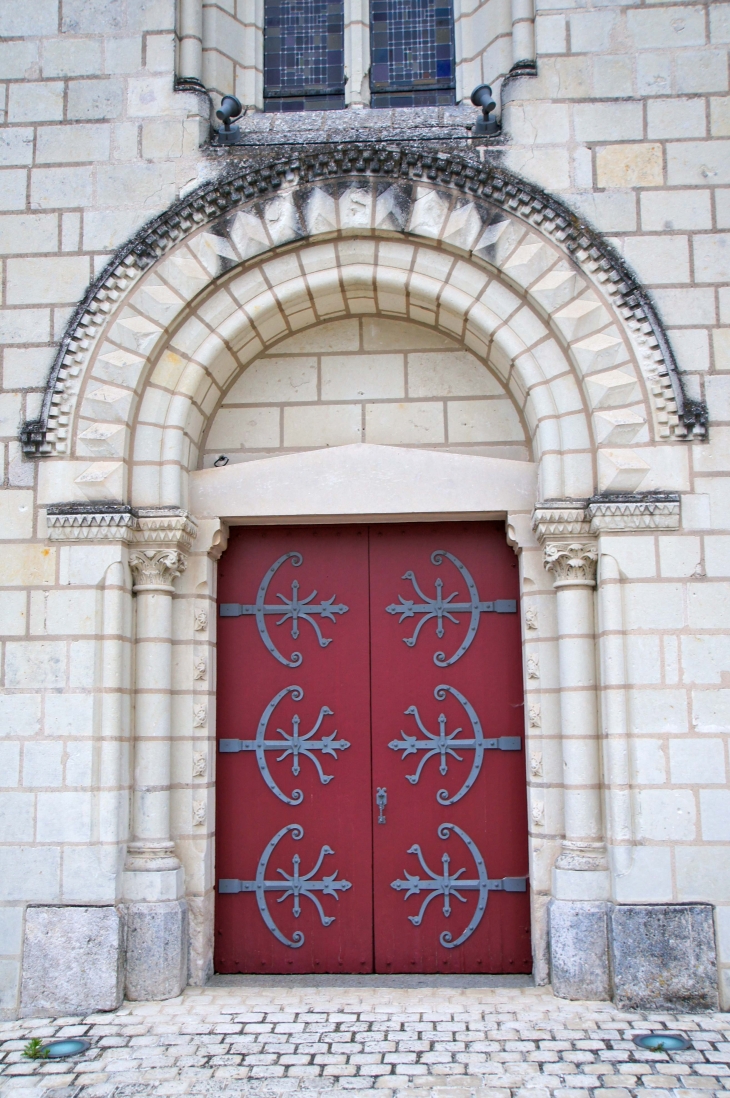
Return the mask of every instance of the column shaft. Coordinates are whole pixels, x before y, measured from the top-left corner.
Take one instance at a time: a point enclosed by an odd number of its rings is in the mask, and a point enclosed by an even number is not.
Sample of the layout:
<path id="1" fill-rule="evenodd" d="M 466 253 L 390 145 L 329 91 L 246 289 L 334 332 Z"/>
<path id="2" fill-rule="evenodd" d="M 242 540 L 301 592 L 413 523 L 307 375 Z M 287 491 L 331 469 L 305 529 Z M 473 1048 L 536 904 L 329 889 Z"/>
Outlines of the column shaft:
<path id="1" fill-rule="evenodd" d="M 135 720 L 134 802 L 133 811 L 134 841 L 170 842 L 171 694 L 172 588 L 168 591 L 140 588 L 137 593 L 137 620 Z"/>
<path id="2" fill-rule="evenodd" d="M 558 586 L 556 593 L 559 643 L 560 702 L 565 794 L 565 841 L 575 846 L 600 842 L 602 838 L 599 744 L 598 740 L 593 595 L 592 586 Z"/>
<path id="3" fill-rule="evenodd" d="M 129 556 L 135 583 L 133 588 L 136 598 L 134 786 L 133 791 L 132 840 L 128 845 L 125 892 L 129 899 L 148 902 L 180 898 L 182 894 L 182 871 L 174 850 L 170 825 L 172 640 L 172 582 L 185 568 L 185 558 L 176 548 L 138 550 Z"/>
<path id="4" fill-rule="evenodd" d="M 513 64 L 520 62 L 530 61 L 534 62 L 536 55 L 535 47 L 534 10 L 534 0 L 512 0 L 512 44 Z"/>
<path id="5" fill-rule="evenodd" d="M 178 0 L 178 79 L 187 82 L 202 84 L 203 64 L 203 0 Z"/>

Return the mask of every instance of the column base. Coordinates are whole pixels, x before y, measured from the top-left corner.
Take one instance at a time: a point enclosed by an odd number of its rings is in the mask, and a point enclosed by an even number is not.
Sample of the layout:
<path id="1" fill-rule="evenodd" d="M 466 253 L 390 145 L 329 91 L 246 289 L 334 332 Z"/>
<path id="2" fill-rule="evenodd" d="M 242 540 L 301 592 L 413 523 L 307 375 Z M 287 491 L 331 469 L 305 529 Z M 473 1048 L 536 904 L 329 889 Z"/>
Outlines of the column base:
<path id="1" fill-rule="evenodd" d="M 552 893 L 555 899 L 563 901 L 607 901 L 610 896 L 610 872 L 606 869 L 594 869 L 588 870 L 568 868 L 561 868 L 556 864 L 552 872 Z"/>
<path id="2" fill-rule="evenodd" d="M 146 903 L 130 903 L 126 905 L 126 997 L 131 1000 L 161 1000 L 178 996 L 187 984 L 188 970 L 188 928 L 187 905 L 183 899 L 168 902 Z"/>
<path id="3" fill-rule="evenodd" d="M 154 903 L 178 900 L 182 899 L 184 895 L 184 871 L 179 865 L 177 869 L 164 870 L 144 871 L 125 869 L 123 876 L 123 891 L 125 902 L 138 903 Z"/>
<path id="4" fill-rule="evenodd" d="M 562 998 L 581 1000 L 609 1000 L 611 996 L 608 923 L 610 905 L 604 902 L 576 901 L 552 899 L 548 911 L 551 983 L 555 995 Z"/>
<path id="5" fill-rule="evenodd" d="M 29 906 L 26 912 L 22 972 L 20 1016 L 25 1017 L 45 1017 L 63 1015 L 85 1015 L 100 1011 L 113 1011 L 121 1005 L 123 994 L 124 928 L 123 912 L 113 906 Z"/>
<path id="6" fill-rule="evenodd" d="M 184 871 L 174 851 L 174 843 L 167 841 L 149 842 L 128 843 L 123 880 L 123 894 L 127 902 L 148 903 L 162 902 L 182 899 L 184 895 Z"/>
<path id="7" fill-rule="evenodd" d="M 612 907 L 610 918 L 610 935 L 615 1003 L 620 1007 L 630 1009 L 664 1009 L 676 1012 L 718 1010 L 718 980 L 712 904 L 691 903 L 687 904 L 625 905 Z"/>
<path id="8" fill-rule="evenodd" d="M 551 981 L 555 995 L 565 999 L 612 1000 L 621 1008 L 679 1012 L 718 1010 L 718 980 L 712 904 L 676 904 L 616 905 L 603 901 L 557 899 L 550 900 L 548 912 Z"/>

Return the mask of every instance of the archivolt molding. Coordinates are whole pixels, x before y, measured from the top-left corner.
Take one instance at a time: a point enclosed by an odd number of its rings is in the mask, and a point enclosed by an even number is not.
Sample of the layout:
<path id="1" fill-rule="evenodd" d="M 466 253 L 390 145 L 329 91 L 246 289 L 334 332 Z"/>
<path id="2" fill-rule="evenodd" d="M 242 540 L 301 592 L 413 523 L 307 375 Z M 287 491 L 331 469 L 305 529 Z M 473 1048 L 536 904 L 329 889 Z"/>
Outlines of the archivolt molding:
<path id="1" fill-rule="evenodd" d="M 463 156 L 376 145 L 346 147 L 332 154 L 293 155 L 268 165 L 239 164 L 218 180 L 201 187 L 154 220 L 114 257 L 74 313 L 51 372 L 40 419 L 25 426 L 20 436 L 27 456 L 63 455 L 69 451 L 69 432 L 84 375 L 103 335 L 132 301 L 132 294 L 140 279 L 147 288 L 147 307 L 128 315 L 129 334 L 146 353 L 197 293 L 228 269 L 306 237 L 386 232 L 417 236 L 495 268 L 542 309 L 587 372 L 594 370 L 604 378 L 603 361 L 613 366 L 617 344 L 627 344 L 652 398 L 655 436 L 659 438 L 703 436 L 707 420 L 705 407 L 685 398 L 669 344 L 649 298 L 615 251 L 562 203 L 496 165 L 478 160 L 477 154 Z M 143 277 L 154 264 L 189 242 L 191 275 L 187 280 L 187 298 L 158 280 Z M 637 428 L 631 413 L 613 425 L 629 435 Z M 621 389 L 621 378 L 610 380 L 611 393 Z"/>

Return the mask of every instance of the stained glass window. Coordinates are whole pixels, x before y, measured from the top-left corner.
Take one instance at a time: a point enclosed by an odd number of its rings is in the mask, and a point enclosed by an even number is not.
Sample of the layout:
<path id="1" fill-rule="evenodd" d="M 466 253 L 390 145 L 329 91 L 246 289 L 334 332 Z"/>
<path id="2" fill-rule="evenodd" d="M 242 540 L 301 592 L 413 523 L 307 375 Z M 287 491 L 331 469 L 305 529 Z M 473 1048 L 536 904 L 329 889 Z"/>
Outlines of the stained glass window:
<path id="1" fill-rule="evenodd" d="M 344 0 L 265 0 L 264 55 L 265 111 L 294 111 L 344 108 Z"/>
<path id="2" fill-rule="evenodd" d="M 373 107 L 409 106 L 449 104 L 454 103 L 455 71 L 452 4 L 439 0 L 371 0 L 371 90 Z"/>

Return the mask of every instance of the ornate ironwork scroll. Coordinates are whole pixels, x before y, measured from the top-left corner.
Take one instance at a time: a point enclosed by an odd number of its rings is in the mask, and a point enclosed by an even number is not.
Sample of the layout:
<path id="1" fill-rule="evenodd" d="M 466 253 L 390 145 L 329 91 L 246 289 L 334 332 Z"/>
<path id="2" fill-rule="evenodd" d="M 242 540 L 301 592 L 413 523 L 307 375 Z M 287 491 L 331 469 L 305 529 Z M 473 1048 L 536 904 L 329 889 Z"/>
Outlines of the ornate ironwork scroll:
<path id="1" fill-rule="evenodd" d="M 322 846 L 316 865 L 308 874 L 301 875 L 299 871 L 300 858 L 297 853 L 292 857 L 293 871 L 291 875 L 279 868 L 277 872 L 283 879 L 279 881 L 266 879 L 265 875 L 270 857 L 283 836 L 290 832 L 294 840 L 300 840 L 305 832 L 300 824 L 290 824 L 281 829 L 268 843 L 258 863 L 255 880 L 219 879 L 218 890 L 220 894 L 234 894 L 242 892 L 255 892 L 259 910 L 267 927 L 281 943 L 291 948 L 300 948 L 306 939 L 302 931 L 296 931 L 290 940 L 280 931 L 268 909 L 266 895 L 270 892 L 282 892 L 278 903 L 293 897 L 293 914 L 297 919 L 301 913 L 300 899 L 304 896 L 311 900 L 318 911 L 322 925 L 326 927 L 335 921 L 335 916 L 327 916 L 316 894 L 318 892 L 339 900 L 338 892 L 343 892 L 351 888 L 351 883 L 345 880 L 336 880 L 338 871 L 319 880 L 314 879 L 321 866 L 325 856 L 335 854 L 328 845 Z"/>
<path id="2" fill-rule="evenodd" d="M 425 862 L 419 845 L 415 844 L 409 848 L 408 853 L 417 855 L 420 865 L 428 876 L 426 880 L 404 871 L 406 879 L 393 881 L 390 886 L 397 891 L 405 891 L 404 899 L 425 892 L 430 893 L 423 902 L 417 915 L 408 917 L 414 926 L 420 926 L 427 906 L 438 896 L 443 896 L 443 915 L 448 918 L 451 914 L 451 898 L 454 897 L 463 903 L 467 902 L 461 892 L 478 891 L 477 907 L 467 927 L 454 942 L 450 930 L 440 933 L 439 940 L 444 948 L 452 949 L 462 945 L 476 930 L 486 910 L 489 891 L 495 890 L 512 892 L 525 891 L 527 878 L 523 877 L 489 880 L 483 857 L 471 838 L 455 824 L 443 823 L 438 828 L 437 833 L 440 839 L 448 840 L 452 831 L 457 833 L 469 850 L 476 864 L 478 875 L 476 879 L 464 879 L 461 875 L 467 871 L 462 868 L 452 875 L 449 871 L 450 857 L 446 852 L 442 856 L 443 871 L 441 875 L 434 873 Z"/>
<path id="3" fill-rule="evenodd" d="M 470 617 L 466 636 L 455 654 L 447 660 L 443 652 L 436 652 L 433 658 L 436 665 L 443 667 L 452 665 L 467 651 L 476 635 L 481 614 L 490 612 L 503 613 L 516 613 L 516 600 L 498 600 L 490 602 L 480 601 L 476 585 L 465 565 L 452 554 L 444 550 L 436 550 L 431 555 L 431 562 L 439 567 L 446 558 L 453 563 L 466 583 L 470 602 L 454 602 L 456 591 L 444 599 L 442 594 L 443 582 L 440 578 L 435 581 L 436 597 L 430 600 L 421 590 L 414 574 L 410 569 L 401 577 L 411 582 L 418 596 L 423 600 L 420 604 L 399 595 L 400 605 L 392 604 L 385 608 L 389 614 L 400 614 L 399 623 L 418 614 L 424 615 L 418 623 L 411 638 L 403 638 L 407 646 L 414 648 L 423 625 L 433 617 L 437 620 L 436 634 L 441 639 L 444 635 L 444 619 L 459 625 L 458 614 L 468 613 Z"/>
<path id="4" fill-rule="evenodd" d="M 436 736 L 423 725 L 417 706 L 411 705 L 405 710 L 405 714 L 413 716 L 419 729 L 427 739 L 420 740 L 401 731 L 402 740 L 392 740 L 388 746 L 394 751 L 403 751 L 403 761 L 410 755 L 425 751 L 415 773 L 405 777 L 413 785 L 417 784 L 427 760 L 435 756 L 440 756 L 439 772 L 445 776 L 448 772 L 448 756 L 458 761 L 464 761 L 456 749 L 475 751 L 470 773 L 459 791 L 449 798 L 448 790 L 442 789 L 437 792 L 436 799 L 441 805 L 451 805 L 460 800 L 471 788 L 479 775 L 485 750 L 519 751 L 521 747 L 521 738 L 505 736 L 491 739 L 484 738 L 480 721 L 470 702 L 455 688 L 445 684 L 435 687 L 434 695 L 437 700 L 444 700 L 448 692 L 452 694 L 461 704 L 470 720 L 474 738 L 456 739 L 463 730 L 459 727 L 451 733 L 446 732 L 446 717 L 443 713 L 438 716 L 439 732 Z"/>
<path id="5" fill-rule="evenodd" d="M 305 694 L 301 687 L 294 685 L 284 688 L 270 701 L 260 719 L 255 740 L 221 739 L 219 749 L 221 753 L 232 753 L 244 751 L 255 751 L 260 772 L 270 790 L 281 800 L 290 805 L 297 805 L 302 802 L 304 795 L 302 790 L 296 788 L 289 797 L 279 789 L 268 768 L 266 751 L 282 751 L 277 763 L 292 755 L 292 774 L 297 777 L 300 772 L 300 755 L 310 759 L 317 769 L 321 783 L 326 786 L 335 775 L 325 775 L 315 752 L 337 758 L 336 751 L 349 749 L 349 741 L 336 739 L 336 731 L 318 740 L 313 739 L 320 727 L 325 716 L 333 715 L 333 711 L 326 706 L 322 707 L 315 724 L 309 732 L 303 735 L 299 733 L 300 718 L 296 713 L 292 718 L 292 735 L 288 734 L 281 729 L 275 730 L 283 738 L 279 740 L 267 740 L 266 735 L 268 723 L 277 705 L 287 694 L 291 694 L 294 701 L 300 701 Z"/>
<path id="6" fill-rule="evenodd" d="M 283 555 L 270 567 L 262 580 L 258 590 L 255 604 L 222 603 L 220 607 L 220 616 L 254 616 L 260 636 L 269 652 L 281 663 L 289 667 L 299 667 L 303 658 L 300 652 L 293 652 L 290 660 L 280 653 L 269 636 L 265 617 L 272 615 L 282 615 L 275 624 L 279 626 L 291 619 L 292 625 L 291 636 L 296 640 L 299 635 L 299 620 L 307 621 L 315 631 L 320 647 L 325 648 L 332 642 L 332 638 L 324 638 L 315 617 L 336 622 L 335 615 L 343 615 L 349 608 L 343 604 L 335 604 L 335 595 L 318 603 L 311 602 L 317 595 L 316 589 L 305 599 L 298 598 L 299 584 L 297 580 L 292 581 L 292 599 L 278 593 L 275 597 L 281 600 L 281 604 L 265 604 L 268 587 L 276 572 L 287 560 L 291 560 L 293 567 L 299 567 L 304 560 L 300 552 L 291 552 Z"/>

